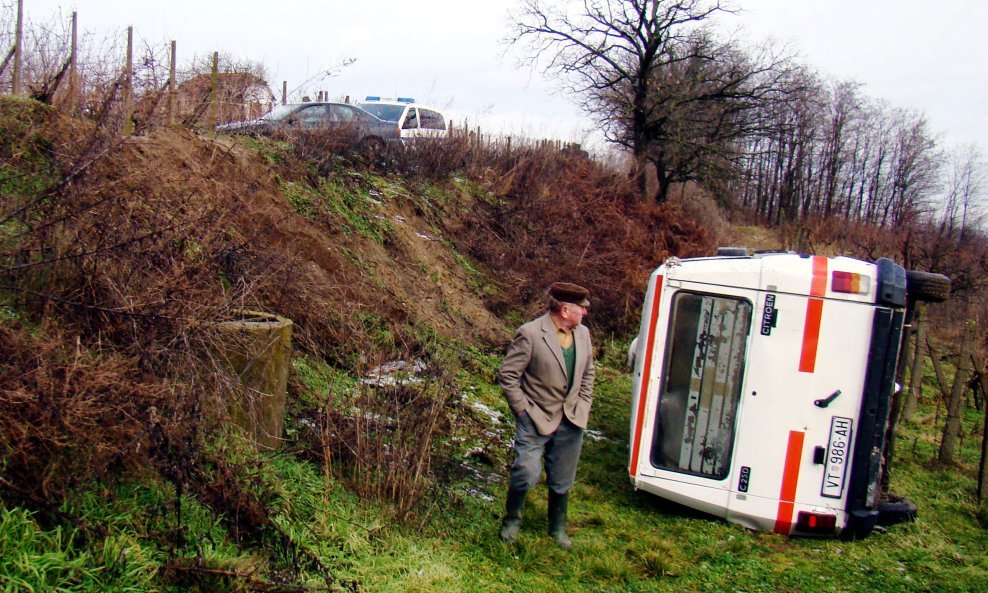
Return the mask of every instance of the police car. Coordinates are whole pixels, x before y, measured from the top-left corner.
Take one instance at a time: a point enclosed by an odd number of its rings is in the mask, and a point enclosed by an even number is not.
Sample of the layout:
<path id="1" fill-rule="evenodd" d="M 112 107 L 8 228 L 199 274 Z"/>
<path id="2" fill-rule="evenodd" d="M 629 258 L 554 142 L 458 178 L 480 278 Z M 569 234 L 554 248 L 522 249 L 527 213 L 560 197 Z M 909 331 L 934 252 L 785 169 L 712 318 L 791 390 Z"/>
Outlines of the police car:
<path id="1" fill-rule="evenodd" d="M 357 103 L 358 107 L 382 120 L 396 123 L 402 140 L 407 142 L 427 138 L 448 138 L 449 128 L 448 118 L 440 110 L 417 104 L 414 99 L 401 97 L 388 99 L 377 96 L 367 96 L 364 101 Z"/>
<path id="2" fill-rule="evenodd" d="M 886 508 L 880 498 L 888 427 L 901 341 L 910 306 L 915 300 L 944 301 L 951 282 L 943 275 L 909 271 L 885 258 L 873 263 L 850 258 L 776 253 L 746 255 L 746 251 L 727 251 L 731 256 L 668 260 L 651 274 L 643 306 L 640 330 L 629 354 L 634 366 L 630 430 L 629 476 L 634 487 L 748 527 L 790 535 L 866 536 L 876 524 L 889 524 L 903 517 L 902 506 L 916 511 L 908 499 Z M 900 516 L 882 512 L 894 506 Z"/>

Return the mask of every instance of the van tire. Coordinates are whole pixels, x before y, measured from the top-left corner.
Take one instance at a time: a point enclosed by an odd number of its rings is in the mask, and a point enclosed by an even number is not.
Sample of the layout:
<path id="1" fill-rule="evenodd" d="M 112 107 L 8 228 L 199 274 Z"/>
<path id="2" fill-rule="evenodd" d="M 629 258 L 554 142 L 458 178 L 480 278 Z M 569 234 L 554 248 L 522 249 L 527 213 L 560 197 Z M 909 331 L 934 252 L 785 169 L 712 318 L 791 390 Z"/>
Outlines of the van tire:
<path id="1" fill-rule="evenodd" d="M 913 300 L 937 303 L 946 301 L 949 296 L 951 284 L 950 279 L 942 274 L 912 270 L 906 270 L 906 287 L 908 297 Z"/>
<path id="2" fill-rule="evenodd" d="M 887 498 L 879 501 L 877 509 L 878 513 L 877 525 L 885 527 L 899 523 L 915 521 L 918 514 L 918 508 L 915 502 L 907 498 L 891 495 Z"/>

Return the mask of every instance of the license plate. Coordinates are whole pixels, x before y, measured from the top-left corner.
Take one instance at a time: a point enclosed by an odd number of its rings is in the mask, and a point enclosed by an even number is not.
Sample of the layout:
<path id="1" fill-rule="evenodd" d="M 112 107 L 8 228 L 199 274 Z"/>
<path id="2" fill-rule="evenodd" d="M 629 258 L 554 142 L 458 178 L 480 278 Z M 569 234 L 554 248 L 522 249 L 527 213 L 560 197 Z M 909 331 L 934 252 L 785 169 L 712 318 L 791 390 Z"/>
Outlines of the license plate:
<path id="1" fill-rule="evenodd" d="M 822 497 L 840 498 L 844 488 L 847 465 L 849 464 L 850 448 L 853 426 L 853 419 L 844 417 L 832 417 L 830 433 L 825 464 L 825 469 L 821 492 Z"/>

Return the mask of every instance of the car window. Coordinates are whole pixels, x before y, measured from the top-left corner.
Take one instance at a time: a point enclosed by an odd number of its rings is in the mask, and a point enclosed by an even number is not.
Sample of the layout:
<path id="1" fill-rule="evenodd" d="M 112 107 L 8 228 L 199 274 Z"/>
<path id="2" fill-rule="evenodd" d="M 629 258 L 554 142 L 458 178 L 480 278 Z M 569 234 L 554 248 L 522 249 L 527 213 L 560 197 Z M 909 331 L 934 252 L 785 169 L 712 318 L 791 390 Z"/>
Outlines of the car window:
<path id="1" fill-rule="evenodd" d="M 326 105 L 314 105 L 300 109 L 293 118 L 297 120 L 299 125 L 306 128 L 311 128 L 318 127 L 325 124 L 326 120 Z"/>
<path id="2" fill-rule="evenodd" d="M 332 105 L 330 108 L 329 120 L 333 122 L 349 122 L 356 119 L 356 111 L 351 107 L 344 105 Z"/>
<path id="3" fill-rule="evenodd" d="M 269 121 L 281 121 L 297 111 L 297 106 L 293 105 L 284 105 L 276 108 L 261 118 L 262 120 Z"/>
<path id="4" fill-rule="evenodd" d="M 420 119 L 419 122 L 422 128 L 442 130 L 446 129 L 444 118 L 440 113 L 431 110 L 419 108 L 418 110 Z"/>
<path id="5" fill-rule="evenodd" d="M 417 113 L 417 108 L 409 108 L 405 117 L 404 123 L 402 125 L 402 129 L 417 129 L 419 125 Z"/>

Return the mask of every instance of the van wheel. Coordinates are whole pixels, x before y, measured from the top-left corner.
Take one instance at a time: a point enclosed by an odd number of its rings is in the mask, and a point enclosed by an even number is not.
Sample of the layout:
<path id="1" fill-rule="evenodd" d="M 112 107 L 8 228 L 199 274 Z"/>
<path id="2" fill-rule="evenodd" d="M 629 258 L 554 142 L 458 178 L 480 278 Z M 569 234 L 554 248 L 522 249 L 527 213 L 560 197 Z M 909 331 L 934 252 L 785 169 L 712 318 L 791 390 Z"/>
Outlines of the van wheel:
<path id="1" fill-rule="evenodd" d="M 894 495 L 887 495 L 889 497 L 879 500 L 877 509 L 879 514 L 877 520 L 877 524 L 881 526 L 888 526 L 904 522 L 915 521 L 918 514 L 918 508 L 915 502 L 907 498 L 901 497 Z"/>
<path id="2" fill-rule="evenodd" d="M 949 278 L 941 274 L 911 270 L 906 270 L 906 287 L 909 298 L 920 301 L 937 303 L 945 301 L 949 297 L 951 282 Z"/>

